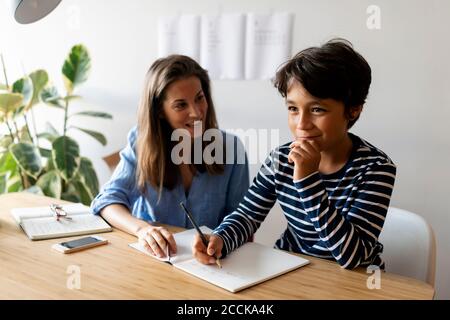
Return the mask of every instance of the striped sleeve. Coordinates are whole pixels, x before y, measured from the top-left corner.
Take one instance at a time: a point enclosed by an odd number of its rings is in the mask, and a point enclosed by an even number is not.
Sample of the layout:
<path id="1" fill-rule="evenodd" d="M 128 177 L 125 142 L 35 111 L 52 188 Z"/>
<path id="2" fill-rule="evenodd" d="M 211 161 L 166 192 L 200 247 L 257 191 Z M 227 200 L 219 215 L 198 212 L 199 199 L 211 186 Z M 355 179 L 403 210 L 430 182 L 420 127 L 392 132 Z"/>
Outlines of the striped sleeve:
<path id="1" fill-rule="evenodd" d="M 396 168 L 392 162 L 374 163 L 360 176 L 354 186 L 357 190 L 352 197 L 347 197 L 346 202 L 350 205 L 345 205 L 339 211 L 330 204 L 325 186 L 318 172 L 313 173 L 309 176 L 294 182 L 307 214 L 320 238 L 322 243 L 331 253 L 335 259 L 343 268 L 350 269 L 371 263 L 374 256 L 374 250 L 379 250 L 377 241 L 386 217 L 395 180 Z"/>
<path id="2" fill-rule="evenodd" d="M 221 237 L 224 242 L 224 246 L 222 252 L 223 257 L 249 240 L 257 230 L 273 206 L 276 201 L 275 184 L 273 165 L 272 152 L 261 167 L 244 197 L 235 211 L 226 216 L 222 223 L 212 232 Z"/>

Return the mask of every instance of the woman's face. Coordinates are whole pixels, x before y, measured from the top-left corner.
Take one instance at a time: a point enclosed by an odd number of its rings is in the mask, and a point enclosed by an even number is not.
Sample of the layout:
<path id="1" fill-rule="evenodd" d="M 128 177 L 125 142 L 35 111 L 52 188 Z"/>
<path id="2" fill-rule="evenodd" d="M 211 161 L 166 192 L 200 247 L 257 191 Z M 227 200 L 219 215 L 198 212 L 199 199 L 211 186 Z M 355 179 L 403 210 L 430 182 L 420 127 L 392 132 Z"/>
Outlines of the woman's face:
<path id="1" fill-rule="evenodd" d="M 165 90 L 165 98 L 163 102 L 162 116 L 169 124 L 173 130 L 180 129 L 185 129 L 193 139 L 202 135 L 205 130 L 205 126 L 208 104 L 199 79 L 195 76 L 191 76 L 186 78 L 175 81 L 168 86 Z"/>

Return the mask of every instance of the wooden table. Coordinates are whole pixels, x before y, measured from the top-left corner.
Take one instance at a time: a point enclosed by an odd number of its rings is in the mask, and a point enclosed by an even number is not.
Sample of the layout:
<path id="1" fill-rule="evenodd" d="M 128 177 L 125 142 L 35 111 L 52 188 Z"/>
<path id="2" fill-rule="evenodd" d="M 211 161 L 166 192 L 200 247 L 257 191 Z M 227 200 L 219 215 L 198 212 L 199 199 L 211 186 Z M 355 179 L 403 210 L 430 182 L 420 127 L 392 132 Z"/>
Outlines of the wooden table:
<path id="1" fill-rule="evenodd" d="M 93 249 L 65 255 L 51 249 L 51 245 L 65 239 L 58 239 L 31 241 L 15 223 L 9 211 L 14 207 L 43 206 L 54 202 L 65 203 L 61 201 L 25 193 L 15 193 L 0 195 L 0 299 L 415 299 L 432 299 L 434 295 L 434 288 L 421 281 L 392 274 L 381 272 L 381 289 L 367 289 L 367 279 L 373 275 L 362 268 L 355 270 L 341 269 L 337 263 L 308 256 L 300 255 L 312 261 L 309 265 L 234 294 L 185 273 L 167 264 L 148 257 L 127 245 L 137 238 L 117 230 L 101 234 L 111 243 Z M 74 266 L 80 270 L 80 289 L 70 289 L 67 284 Z M 172 228 L 173 232 L 180 231 L 180 228 Z"/>

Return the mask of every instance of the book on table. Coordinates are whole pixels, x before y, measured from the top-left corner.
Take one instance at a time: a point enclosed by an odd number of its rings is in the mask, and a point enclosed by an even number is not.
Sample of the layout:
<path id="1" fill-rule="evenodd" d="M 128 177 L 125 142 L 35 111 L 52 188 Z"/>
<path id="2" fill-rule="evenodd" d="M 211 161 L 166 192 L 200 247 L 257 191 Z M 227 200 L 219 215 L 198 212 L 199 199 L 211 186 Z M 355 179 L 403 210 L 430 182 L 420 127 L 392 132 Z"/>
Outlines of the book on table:
<path id="1" fill-rule="evenodd" d="M 40 207 L 14 208 L 10 210 L 15 221 L 24 231 L 31 240 L 39 240 L 66 237 L 89 234 L 107 232 L 112 231 L 112 229 L 101 216 L 93 215 L 90 211 L 89 207 L 77 202 L 76 204 L 69 204 L 60 206 L 68 216 L 56 219 L 55 213 L 50 206 Z"/>
<path id="2" fill-rule="evenodd" d="M 137 242 L 128 245 L 158 260 L 170 263 L 175 267 L 201 279 L 234 293 L 257 284 L 276 277 L 293 270 L 308 264 L 310 261 L 301 257 L 254 242 L 248 242 L 231 253 L 225 258 L 221 260 L 222 269 L 215 265 L 205 265 L 200 263 L 193 257 L 191 247 L 196 232 L 195 228 L 178 233 L 174 233 L 174 237 L 177 245 L 177 255 L 170 257 L 160 258 L 151 254 Z M 202 225 L 201 229 L 203 233 L 210 234 L 212 230 Z"/>

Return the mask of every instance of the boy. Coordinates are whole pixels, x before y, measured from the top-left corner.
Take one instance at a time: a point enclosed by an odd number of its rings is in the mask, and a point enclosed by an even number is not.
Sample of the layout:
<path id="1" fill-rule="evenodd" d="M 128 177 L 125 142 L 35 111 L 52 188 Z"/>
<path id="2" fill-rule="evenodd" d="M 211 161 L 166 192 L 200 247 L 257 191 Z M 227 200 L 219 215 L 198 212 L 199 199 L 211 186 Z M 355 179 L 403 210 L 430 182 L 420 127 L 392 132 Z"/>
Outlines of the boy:
<path id="1" fill-rule="evenodd" d="M 295 140 L 272 150 L 237 209 L 226 217 L 209 238 L 207 249 L 197 236 L 192 247 L 194 255 L 200 262 L 207 264 L 215 263 L 214 256 L 223 257 L 250 239 L 278 199 L 287 221 L 287 228 L 276 242 L 275 248 L 335 260 L 342 268 L 350 269 L 359 266 L 376 265 L 383 269 L 384 264 L 380 257 L 383 248 L 378 239 L 388 208 L 395 180 L 396 167 L 388 156 L 369 143 L 348 131 L 358 119 L 366 99 L 371 81 L 371 69 L 365 59 L 353 49 L 350 43 L 342 39 L 333 39 L 322 46 L 305 49 L 288 61 L 277 71 L 274 84 L 284 98 L 288 112 L 288 125 Z"/>

